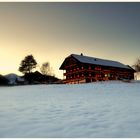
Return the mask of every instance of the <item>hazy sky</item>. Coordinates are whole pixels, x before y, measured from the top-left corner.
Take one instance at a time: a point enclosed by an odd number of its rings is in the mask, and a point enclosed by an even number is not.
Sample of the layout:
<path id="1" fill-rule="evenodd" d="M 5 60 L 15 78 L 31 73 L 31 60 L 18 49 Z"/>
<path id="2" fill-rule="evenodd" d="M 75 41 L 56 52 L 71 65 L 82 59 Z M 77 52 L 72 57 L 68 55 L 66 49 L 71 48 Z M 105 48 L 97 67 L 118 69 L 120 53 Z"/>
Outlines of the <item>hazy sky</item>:
<path id="1" fill-rule="evenodd" d="M 37 2 L 25 3 L 15 3 L 17 2 L 9 3 L 4 3 L 0 2 L 0 74 L 14 73 L 21 74 L 18 72 L 18 68 L 21 61 L 26 55 L 32 54 L 39 64 L 40 65 L 44 62 L 49 61 L 54 70 L 55 75 L 62 79 L 62 73 L 59 68 L 65 58 L 69 55 L 73 53 L 79 54 L 82 53 L 85 55 L 119 61 L 125 64 L 133 65 L 133 64 L 138 57 L 140 57 L 140 3 L 97 3 L 93 2 L 89 3 L 46 3 L 48 2 L 41 3 Z"/>

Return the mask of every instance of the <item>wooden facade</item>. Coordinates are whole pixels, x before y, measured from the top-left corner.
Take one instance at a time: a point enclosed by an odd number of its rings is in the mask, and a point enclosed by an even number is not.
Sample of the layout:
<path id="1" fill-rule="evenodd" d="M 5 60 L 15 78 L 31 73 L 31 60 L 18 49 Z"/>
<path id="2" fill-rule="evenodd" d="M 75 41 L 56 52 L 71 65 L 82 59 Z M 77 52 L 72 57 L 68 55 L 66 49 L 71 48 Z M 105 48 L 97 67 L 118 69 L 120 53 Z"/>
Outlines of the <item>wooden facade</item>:
<path id="1" fill-rule="evenodd" d="M 134 79 L 134 74 L 135 70 L 134 70 L 129 66 L 116 61 L 105 60 L 97 58 L 96 58 L 80 55 L 71 54 L 71 55 L 66 58 L 62 64 L 60 68 L 60 70 L 62 70 L 64 71 L 63 76 L 64 74 L 64 83 L 76 84 L 77 83 L 87 83 L 97 81 L 116 80 L 126 79 L 129 80 Z"/>

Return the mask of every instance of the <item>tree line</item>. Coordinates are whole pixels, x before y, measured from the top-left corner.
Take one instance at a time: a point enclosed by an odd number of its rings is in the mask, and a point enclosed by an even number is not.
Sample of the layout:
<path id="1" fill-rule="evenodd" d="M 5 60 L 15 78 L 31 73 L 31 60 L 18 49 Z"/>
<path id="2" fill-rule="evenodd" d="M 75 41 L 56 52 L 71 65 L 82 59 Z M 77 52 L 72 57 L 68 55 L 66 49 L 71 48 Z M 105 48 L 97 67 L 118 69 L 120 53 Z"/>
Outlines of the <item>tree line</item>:
<path id="1" fill-rule="evenodd" d="M 41 65 L 42 66 L 38 68 L 40 68 L 40 72 L 36 70 L 37 71 L 33 71 L 39 66 L 37 62 L 33 56 L 34 55 L 27 55 L 21 62 L 19 67 L 18 69 L 22 74 L 23 72 L 23 76 L 19 77 L 23 79 L 25 80 L 19 80 L 19 78 L 15 78 L 15 82 L 19 84 L 38 84 L 47 83 L 49 84 L 56 83 L 61 80 L 59 79 L 54 75 L 52 67 L 50 67 L 50 63 L 49 62 L 45 62 Z M 7 85 L 9 82 L 7 78 L 8 77 L 5 77 L 1 75 L 0 76 L 0 85 Z"/>
<path id="2" fill-rule="evenodd" d="M 39 66 L 37 62 L 33 56 L 34 55 L 27 55 L 21 62 L 19 67 L 18 69 L 22 74 L 23 72 L 23 76 L 19 77 L 24 79 L 24 81 L 20 80 L 19 80 L 18 76 L 15 80 L 18 84 L 35 84 L 39 83 L 37 84 L 48 83 L 62 83 L 62 81 L 56 77 L 54 75 L 52 68 L 51 69 L 50 64 L 49 62 L 45 62 L 41 65 L 40 70 L 40 72 L 38 71 L 33 72 L 33 70 L 35 70 L 37 66 Z M 2 75 L 0 75 L 0 85 L 8 85 L 9 81 L 10 80 L 6 77 Z M 132 67 L 135 69 L 138 74 L 140 74 L 140 58 L 139 58 Z"/>
<path id="3" fill-rule="evenodd" d="M 34 55 L 28 55 L 21 61 L 20 66 L 18 70 L 24 74 L 31 73 L 33 70 L 34 69 L 37 67 L 37 62 L 33 56 Z M 52 72 L 52 68 L 50 67 L 50 63 L 48 62 L 44 62 L 41 67 L 40 70 L 43 75 L 54 75 Z"/>

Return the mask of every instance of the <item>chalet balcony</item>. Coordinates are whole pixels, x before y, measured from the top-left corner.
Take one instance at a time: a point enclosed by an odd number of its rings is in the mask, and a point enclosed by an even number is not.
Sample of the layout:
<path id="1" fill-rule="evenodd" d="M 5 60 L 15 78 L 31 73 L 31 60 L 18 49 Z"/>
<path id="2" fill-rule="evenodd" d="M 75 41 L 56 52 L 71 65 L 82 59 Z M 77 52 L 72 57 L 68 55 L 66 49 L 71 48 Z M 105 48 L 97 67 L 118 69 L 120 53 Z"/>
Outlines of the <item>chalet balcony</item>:
<path id="1" fill-rule="evenodd" d="M 79 72 L 84 72 L 86 70 L 82 69 L 84 70 L 75 70 L 68 72 L 62 74 L 65 76 L 70 74 L 81 73 Z"/>
<path id="2" fill-rule="evenodd" d="M 101 72 L 96 70 L 90 69 L 78 69 L 80 70 L 75 70 L 63 73 L 64 76 L 66 76 L 70 74 L 74 74 L 84 72 Z"/>

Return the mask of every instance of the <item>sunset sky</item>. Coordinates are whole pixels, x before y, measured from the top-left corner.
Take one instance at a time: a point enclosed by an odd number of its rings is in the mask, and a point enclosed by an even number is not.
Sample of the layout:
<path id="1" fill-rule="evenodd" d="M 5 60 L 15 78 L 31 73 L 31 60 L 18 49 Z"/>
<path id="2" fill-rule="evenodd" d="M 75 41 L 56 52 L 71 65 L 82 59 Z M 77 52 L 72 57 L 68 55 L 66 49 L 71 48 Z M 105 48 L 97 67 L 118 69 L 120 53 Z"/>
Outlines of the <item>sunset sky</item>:
<path id="1" fill-rule="evenodd" d="M 62 78 L 63 71 L 60 71 L 59 68 L 65 58 L 69 55 L 73 53 L 78 54 L 83 53 L 84 55 L 102 58 L 119 61 L 125 64 L 133 65 L 138 57 L 140 57 L 140 3 L 97 3 L 93 2 L 89 3 L 48 3 L 46 2 L 42 3 L 38 2 L 24 3 L 15 3 L 17 2 L 9 3 L 4 3 L 0 2 L 0 74 L 16 73 L 20 75 L 22 74 L 18 70 L 19 65 L 22 59 L 27 55 L 32 54 L 40 66 L 44 62 L 49 61 L 51 66 L 53 67 L 54 72 L 57 77 Z"/>

